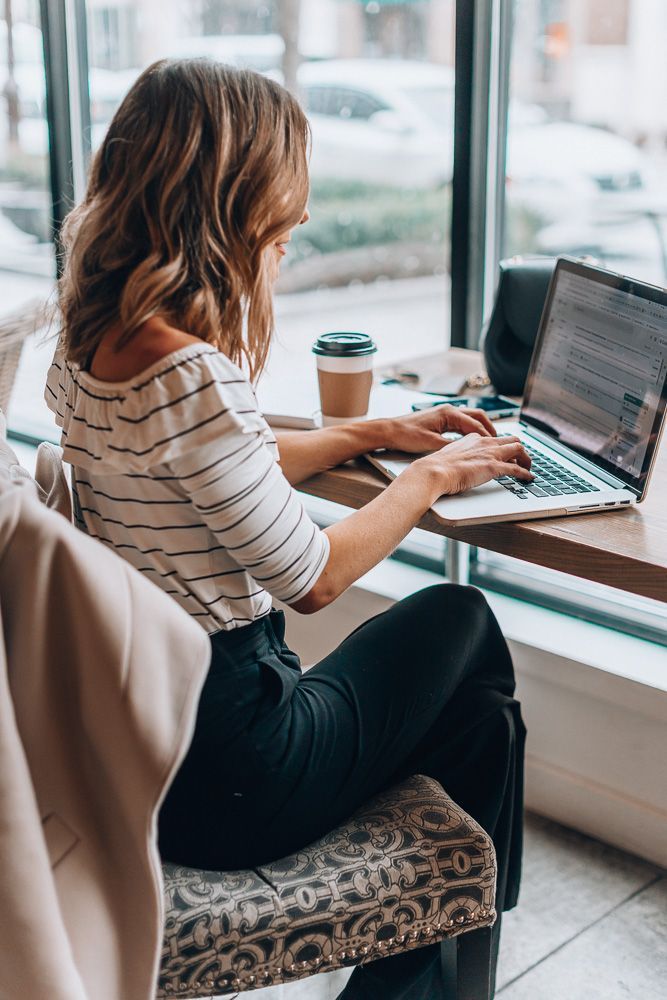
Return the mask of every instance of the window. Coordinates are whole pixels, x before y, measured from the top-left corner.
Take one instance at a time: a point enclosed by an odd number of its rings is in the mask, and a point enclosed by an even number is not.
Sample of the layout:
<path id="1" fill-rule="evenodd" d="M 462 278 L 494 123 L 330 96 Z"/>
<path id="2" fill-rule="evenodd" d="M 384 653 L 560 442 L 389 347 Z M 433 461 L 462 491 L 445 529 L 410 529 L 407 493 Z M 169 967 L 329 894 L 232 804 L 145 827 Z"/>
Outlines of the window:
<path id="1" fill-rule="evenodd" d="M 661 285 L 667 282 L 666 228 L 667 212 L 664 153 L 667 134 L 663 110 L 667 86 L 661 42 L 667 34 L 667 5 L 583 0 L 575 7 L 564 0 L 515 0 L 511 66 L 504 255 L 519 253 L 593 255 L 601 265 Z M 633 32 L 626 31 L 630 8 L 633 16 Z"/>
<path id="2" fill-rule="evenodd" d="M 99 145 L 116 107 L 143 68 L 160 57 L 207 56 L 268 74 L 299 91 L 312 117 L 311 222 L 295 232 L 276 292 L 277 340 L 269 363 L 272 378 L 314 378 L 310 345 L 325 330 L 359 328 L 371 334 L 379 345 L 379 364 L 390 364 L 404 355 L 408 336 L 411 352 L 429 353 L 449 343 L 449 243 L 453 142 L 453 70 L 454 0 L 422 0 L 418 3 L 373 4 L 354 0 L 317 0 L 291 5 L 269 0 L 261 5 L 241 0 L 85 0 L 92 149 Z M 25 425 L 25 414 L 15 401 L 10 415 L 14 428 Z M 41 161 L 46 168 L 46 122 L 41 118 Z M 51 419 L 40 412 L 42 434 L 49 431 Z M 43 204 L 48 205 L 44 172 Z"/>
<path id="3" fill-rule="evenodd" d="M 51 195 L 49 171 L 49 135 L 46 112 L 46 89 L 42 34 L 37 0 L 10 1 L 0 6 L 0 47 L 0 298 L 2 313 L 20 308 L 35 297 L 46 298 L 52 289 L 55 267 L 54 251 L 51 235 Z M 41 404 L 47 349 L 40 348 L 33 339 L 25 346 L 21 380 L 15 388 L 9 410 L 10 421 L 28 431 L 52 426 Z"/>
<path id="4" fill-rule="evenodd" d="M 450 343 L 450 232 L 454 159 L 454 47 L 466 62 L 457 94 L 491 91 L 487 117 L 473 100 L 464 120 L 473 145 L 484 151 L 504 129 L 503 79 L 510 70 L 506 175 L 491 158 L 482 171 L 459 152 L 457 175 L 485 201 L 481 219 L 505 220 L 498 240 L 466 224 L 456 230 L 470 266 L 455 276 L 454 298 L 480 303 L 492 285 L 498 256 L 516 253 L 591 254 L 609 267 L 661 284 L 667 283 L 666 130 L 664 117 L 667 77 L 661 42 L 667 35 L 667 5 L 635 0 L 479 0 L 472 19 L 470 5 L 449 0 L 310 0 L 294 5 L 272 0 L 85 0 L 87 38 L 79 38 L 79 56 L 87 55 L 92 147 L 97 148 L 118 104 L 144 66 L 163 56 L 207 56 L 269 74 L 299 92 L 310 116 L 313 133 L 311 223 L 297 229 L 276 290 L 277 335 L 268 373 L 286 383 L 314 377 L 309 345 L 325 329 L 363 329 L 378 341 L 380 365 L 440 350 Z M 48 146 L 40 9 L 52 12 L 51 0 L 6 0 L 0 25 L 0 288 L 4 309 L 52 290 L 55 265 L 51 239 Z M 487 553 L 473 553 L 471 573 L 475 581 L 652 637 L 666 635 L 664 605 L 623 599 L 606 588 L 594 588 Z M 52 417 L 40 399 L 52 347 L 27 344 L 9 414 L 11 429 L 39 438 L 54 434 Z M 416 532 L 398 554 L 441 569 L 443 540 Z M 464 310 L 455 308 L 454 342 L 462 342 Z M 70 14 L 78 5 L 55 0 L 52 5 Z M 54 136 L 67 122 L 50 121 Z M 490 123 L 488 145 L 482 125 L 485 116 Z M 82 153 L 74 166 L 83 171 Z"/>
<path id="5" fill-rule="evenodd" d="M 290 19 L 287 4 L 208 0 L 185 4 L 176 0 L 133 0 L 121 4 L 87 0 L 90 78 L 94 145 L 100 141 L 114 108 L 141 69 L 157 57 L 207 55 L 264 72 L 297 88 L 311 118 L 312 138 L 310 223 L 295 232 L 277 290 L 278 338 L 270 360 L 269 376 L 284 378 L 314 377 L 310 346 L 317 335 L 329 329 L 361 328 L 373 335 L 380 348 L 379 362 L 391 363 L 405 352 L 407 316 L 412 347 L 419 353 L 440 349 L 448 343 L 448 243 L 453 134 L 453 116 L 440 110 L 452 101 L 453 7 L 451 0 L 422 0 L 417 4 L 374 5 L 353 0 L 309 0 Z M 125 49 L 137 57 L 132 67 L 110 55 L 118 46 L 119 26 L 133 14 L 134 43 Z M 441 33 L 437 43 L 431 40 L 434 26 Z M 401 23 L 392 29 L 392 9 Z"/>
<path id="6" fill-rule="evenodd" d="M 667 284 L 667 183 L 664 162 L 667 132 L 663 110 L 667 85 L 661 39 L 667 34 L 667 7 L 634 0 L 577 0 L 513 0 L 504 228 L 501 254 L 592 255 L 603 266 L 660 285 Z M 667 644 L 667 608 L 658 602 L 645 600 L 481 550 L 473 555 L 470 577 L 478 584 Z"/>

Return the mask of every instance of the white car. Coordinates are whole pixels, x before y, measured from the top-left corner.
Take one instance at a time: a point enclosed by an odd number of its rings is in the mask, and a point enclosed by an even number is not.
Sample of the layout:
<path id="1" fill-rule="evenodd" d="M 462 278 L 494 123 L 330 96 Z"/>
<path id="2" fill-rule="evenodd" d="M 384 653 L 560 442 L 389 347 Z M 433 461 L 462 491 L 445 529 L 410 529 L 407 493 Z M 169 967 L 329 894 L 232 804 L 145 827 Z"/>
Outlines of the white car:
<path id="1" fill-rule="evenodd" d="M 311 170 L 312 177 L 353 181 L 403 188 L 431 188 L 447 183 L 452 178 L 454 73 L 448 68 L 414 60 L 329 60 L 301 64 L 298 78 L 300 91 L 311 126 L 313 139 Z"/>
<path id="2" fill-rule="evenodd" d="M 585 213 L 589 218 L 607 213 L 616 201 L 635 192 L 644 192 L 649 185 L 649 165 L 645 154 L 625 138 L 602 129 L 572 122 L 561 121 L 514 124 L 510 113 L 507 159 L 508 198 L 532 211 L 546 223 Z"/>

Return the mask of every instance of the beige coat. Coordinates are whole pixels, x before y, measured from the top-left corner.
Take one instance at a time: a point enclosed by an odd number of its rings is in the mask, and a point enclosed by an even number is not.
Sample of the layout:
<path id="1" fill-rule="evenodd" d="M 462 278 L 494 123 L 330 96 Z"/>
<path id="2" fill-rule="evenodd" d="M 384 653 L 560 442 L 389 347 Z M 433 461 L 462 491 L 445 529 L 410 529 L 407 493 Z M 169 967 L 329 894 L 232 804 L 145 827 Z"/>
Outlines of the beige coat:
<path id="1" fill-rule="evenodd" d="M 208 664 L 210 643 L 205 633 L 176 604 L 114 554 L 38 503 L 34 486 L 13 472 L 0 444 L 0 994 L 1 1000 L 149 1000 L 154 994 L 162 932 L 162 882 L 155 833 L 156 808 L 188 745 L 200 690 Z"/>

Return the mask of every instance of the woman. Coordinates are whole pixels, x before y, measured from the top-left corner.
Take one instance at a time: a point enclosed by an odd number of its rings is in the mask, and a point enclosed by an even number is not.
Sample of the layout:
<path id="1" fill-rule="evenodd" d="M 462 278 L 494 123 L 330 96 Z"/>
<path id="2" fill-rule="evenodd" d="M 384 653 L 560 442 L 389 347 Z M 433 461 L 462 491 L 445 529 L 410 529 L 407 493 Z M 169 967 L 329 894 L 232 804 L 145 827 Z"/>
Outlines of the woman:
<path id="1" fill-rule="evenodd" d="M 381 788 L 412 772 L 430 774 L 495 837 L 500 866 L 499 903 L 507 909 L 515 903 L 520 867 L 522 730 L 509 654 L 492 614 L 477 590 L 441 585 L 415 594 L 357 630 L 305 676 L 284 641 L 284 615 L 270 609 L 273 595 L 304 614 L 320 610 L 394 549 L 439 495 L 469 488 L 505 473 L 529 479 L 529 459 L 516 438 L 498 440 L 484 415 L 447 406 L 406 417 L 274 437 L 258 410 L 251 384 L 266 360 L 273 326 L 272 286 L 293 227 L 308 220 L 307 121 L 295 100 L 280 86 L 258 75 L 201 60 L 158 62 L 143 73 L 123 102 L 93 163 L 87 196 L 69 217 L 63 237 L 67 255 L 59 292 L 64 331 L 48 379 L 46 398 L 58 416 L 66 459 L 72 463 L 76 513 L 80 527 L 118 551 L 197 618 L 211 636 L 212 664 L 201 698 L 193 744 L 162 809 L 159 842 L 169 860 L 211 869 L 251 866 L 290 853 L 328 831 Z M 322 532 L 309 518 L 292 486 L 317 472 L 382 445 L 425 455 L 366 507 Z M 344 997 L 437 997 L 440 971 L 436 947 L 355 969 Z M 441 432 L 459 430 L 464 436 L 443 449 Z"/>

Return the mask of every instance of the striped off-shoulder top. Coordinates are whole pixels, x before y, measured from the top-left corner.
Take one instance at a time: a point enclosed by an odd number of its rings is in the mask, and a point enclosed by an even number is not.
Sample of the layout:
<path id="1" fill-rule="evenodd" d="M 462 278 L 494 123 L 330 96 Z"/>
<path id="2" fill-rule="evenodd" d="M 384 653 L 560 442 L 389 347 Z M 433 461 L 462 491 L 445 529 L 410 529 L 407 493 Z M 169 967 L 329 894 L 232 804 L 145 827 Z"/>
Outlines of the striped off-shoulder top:
<path id="1" fill-rule="evenodd" d="M 241 627 L 270 611 L 272 595 L 290 604 L 309 592 L 324 568 L 330 551 L 327 536 L 313 523 L 279 467 L 276 439 L 259 411 L 253 388 L 242 371 L 213 346 L 203 343 L 176 350 L 130 380 L 116 383 L 102 382 L 66 360 L 59 345 L 47 377 L 45 397 L 61 428 L 65 461 L 71 462 L 75 515 L 79 528 L 111 547 L 171 596 L 210 632 Z"/>

